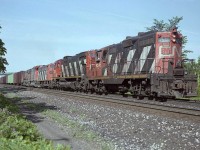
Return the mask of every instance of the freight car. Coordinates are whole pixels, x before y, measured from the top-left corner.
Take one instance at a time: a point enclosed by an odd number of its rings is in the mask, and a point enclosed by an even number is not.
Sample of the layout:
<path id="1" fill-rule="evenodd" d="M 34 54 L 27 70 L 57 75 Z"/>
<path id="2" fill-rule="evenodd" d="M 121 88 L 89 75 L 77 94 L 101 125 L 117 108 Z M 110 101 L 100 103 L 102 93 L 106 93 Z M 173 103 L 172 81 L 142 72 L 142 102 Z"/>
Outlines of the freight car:
<path id="1" fill-rule="evenodd" d="M 9 84 L 13 84 L 14 82 L 14 74 L 13 73 L 8 75 L 7 74 L 6 83 Z"/>
<path id="2" fill-rule="evenodd" d="M 0 83 L 2 84 L 6 84 L 6 81 L 7 75 L 0 77 Z"/>
<path id="3" fill-rule="evenodd" d="M 16 85 L 21 85 L 21 82 L 22 74 L 25 72 L 22 71 L 14 73 L 13 78 L 14 76 L 13 84 Z"/>

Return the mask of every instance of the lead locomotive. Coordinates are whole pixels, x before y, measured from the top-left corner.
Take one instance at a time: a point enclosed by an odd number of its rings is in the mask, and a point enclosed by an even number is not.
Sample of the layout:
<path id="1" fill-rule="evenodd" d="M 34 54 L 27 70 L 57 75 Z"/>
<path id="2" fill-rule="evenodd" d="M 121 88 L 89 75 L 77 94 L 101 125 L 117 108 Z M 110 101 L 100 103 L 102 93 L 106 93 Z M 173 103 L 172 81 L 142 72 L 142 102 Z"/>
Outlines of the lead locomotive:
<path id="1" fill-rule="evenodd" d="M 134 37 L 128 37 L 120 43 L 111 45 L 98 50 L 87 51 L 76 55 L 77 56 L 66 56 L 63 60 L 62 73 L 63 71 L 62 84 L 61 81 L 61 77 L 56 79 L 63 88 L 67 88 L 79 91 L 91 92 L 95 92 L 100 94 L 104 93 L 106 94 L 110 92 L 119 92 L 122 94 L 129 92 L 139 99 L 141 99 L 145 96 L 147 96 L 151 99 L 155 97 L 160 99 L 184 97 L 189 96 L 197 96 L 197 76 L 189 74 L 185 71 L 183 62 L 185 61 L 182 57 L 182 36 L 175 28 L 168 32 L 157 32 L 153 31 L 144 33 L 138 33 L 138 35 Z"/>

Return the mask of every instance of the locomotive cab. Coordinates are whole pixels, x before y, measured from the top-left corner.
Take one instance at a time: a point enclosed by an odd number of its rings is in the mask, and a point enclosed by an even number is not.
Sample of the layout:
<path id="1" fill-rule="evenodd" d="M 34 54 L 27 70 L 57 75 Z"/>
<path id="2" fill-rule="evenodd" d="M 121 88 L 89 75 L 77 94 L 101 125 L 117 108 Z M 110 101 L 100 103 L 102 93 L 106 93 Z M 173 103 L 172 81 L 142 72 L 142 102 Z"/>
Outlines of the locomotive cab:
<path id="1" fill-rule="evenodd" d="M 195 75 L 187 74 L 187 70 L 185 70 L 184 63 L 185 59 L 182 59 L 182 36 L 177 30 L 177 28 L 173 28 L 170 32 L 157 32 L 156 35 L 156 52 L 155 59 L 156 57 L 155 67 L 155 71 L 153 75 L 153 78 L 158 78 L 157 79 L 157 83 L 156 84 L 152 82 L 152 91 L 156 91 L 157 95 L 161 97 L 171 97 L 180 98 L 190 96 L 196 96 L 197 94 L 197 89 L 196 91 L 197 83 L 197 78 Z M 156 81 L 154 79 L 151 81 Z"/>

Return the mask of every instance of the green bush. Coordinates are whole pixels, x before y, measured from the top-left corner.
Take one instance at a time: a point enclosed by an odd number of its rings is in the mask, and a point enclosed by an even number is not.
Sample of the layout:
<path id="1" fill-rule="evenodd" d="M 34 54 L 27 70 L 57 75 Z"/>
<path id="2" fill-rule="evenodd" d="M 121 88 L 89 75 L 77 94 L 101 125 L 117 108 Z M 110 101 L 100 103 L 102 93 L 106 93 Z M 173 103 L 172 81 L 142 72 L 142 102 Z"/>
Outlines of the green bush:
<path id="1" fill-rule="evenodd" d="M 36 126 L 29 121 L 25 119 L 25 117 L 20 114 L 19 113 L 19 108 L 6 98 L 2 95 L 0 95 L 0 145 L 0 149 L 5 150 L 19 150 L 23 149 L 30 150 L 55 150 L 53 149 L 60 150 L 70 150 L 70 147 L 65 147 L 61 145 L 59 145 L 56 147 L 49 141 L 42 138 L 42 137 L 38 132 Z"/>
<path id="2" fill-rule="evenodd" d="M 0 109 L 5 109 L 5 107 L 8 111 L 17 114 L 15 113 L 19 113 L 19 108 L 6 98 L 1 94 L 0 95 Z"/>
<path id="3" fill-rule="evenodd" d="M 37 140 L 41 139 L 41 137 L 37 131 L 36 127 L 29 121 L 26 120 L 20 116 L 11 114 L 6 110 L 3 110 L 5 111 L 0 112 L 0 116 L 4 116 L 0 118 L 0 138 L 2 137 L 6 138 L 11 139 L 19 138 L 23 140 L 33 141 L 37 141 Z"/>
<path id="4" fill-rule="evenodd" d="M 197 93 L 198 91 L 198 96 L 200 96 L 200 82 L 198 82 L 198 86 Z"/>

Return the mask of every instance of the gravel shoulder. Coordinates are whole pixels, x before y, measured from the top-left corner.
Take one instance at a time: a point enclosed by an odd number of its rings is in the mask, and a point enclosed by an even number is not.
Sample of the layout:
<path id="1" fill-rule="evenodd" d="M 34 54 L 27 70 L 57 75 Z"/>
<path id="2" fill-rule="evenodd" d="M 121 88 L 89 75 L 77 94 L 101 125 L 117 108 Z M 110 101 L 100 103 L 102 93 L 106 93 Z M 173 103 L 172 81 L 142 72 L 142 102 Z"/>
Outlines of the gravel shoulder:
<path id="1" fill-rule="evenodd" d="M 7 90 L 3 92 L 8 98 L 12 98 L 12 99 L 16 97 L 16 100 L 14 101 L 20 108 L 21 113 L 29 120 L 35 124 L 40 134 L 42 134 L 44 138 L 53 141 L 53 142 L 55 146 L 59 144 L 61 144 L 69 147 L 73 150 L 93 150 L 110 149 L 111 147 L 106 142 L 101 139 L 97 138 L 95 140 L 86 138 L 82 134 L 87 132 L 82 131 L 80 134 L 81 136 L 78 137 L 74 135 L 78 133 L 73 130 L 77 130 L 76 128 L 72 129 L 72 127 L 69 127 L 64 124 L 63 123 L 51 118 L 51 114 L 47 115 L 49 113 L 44 113 L 47 111 L 57 112 L 60 113 L 56 106 L 48 105 L 43 101 L 36 103 L 31 100 L 36 98 L 37 97 L 32 97 L 28 95 L 24 97 L 25 96 L 19 96 L 20 92 L 15 91 L 11 90 Z"/>
<path id="2" fill-rule="evenodd" d="M 74 99 L 71 97 L 62 97 L 44 94 L 31 91 L 20 91 L 15 94 L 22 99 L 21 105 L 24 107 L 23 102 L 29 108 L 28 110 L 24 109 L 24 113 L 26 113 L 28 118 L 32 119 L 36 124 L 45 137 L 59 143 L 70 144 L 73 149 L 118 149 L 123 150 L 142 149 L 165 149 L 169 150 L 176 149 L 200 149 L 200 122 L 190 119 L 175 118 L 154 113 L 149 113 L 145 111 L 135 109 L 135 110 L 120 106 L 116 107 L 94 102 L 88 102 L 87 100 L 79 99 Z M 86 136 L 74 135 L 75 132 L 71 128 L 73 123 L 79 124 L 73 126 L 80 127 L 84 130 L 83 134 L 88 133 L 87 130 L 96 134 L 92 140 Z M 64 118 L 68 119 L 67 123 L 51 118 L 54 114 L 51 112 L 55 112 Z M 109 146 L 101 146 L 102 139 L 109 141 Z M 34 108 L 31 113 L 27 113 L 30 108 Z M 49 113 L 50 115 L 45 116 L 44 111 L 48 110 L 46 114 Z M 100 139 L 95 137 L 102 137 Z"/>

